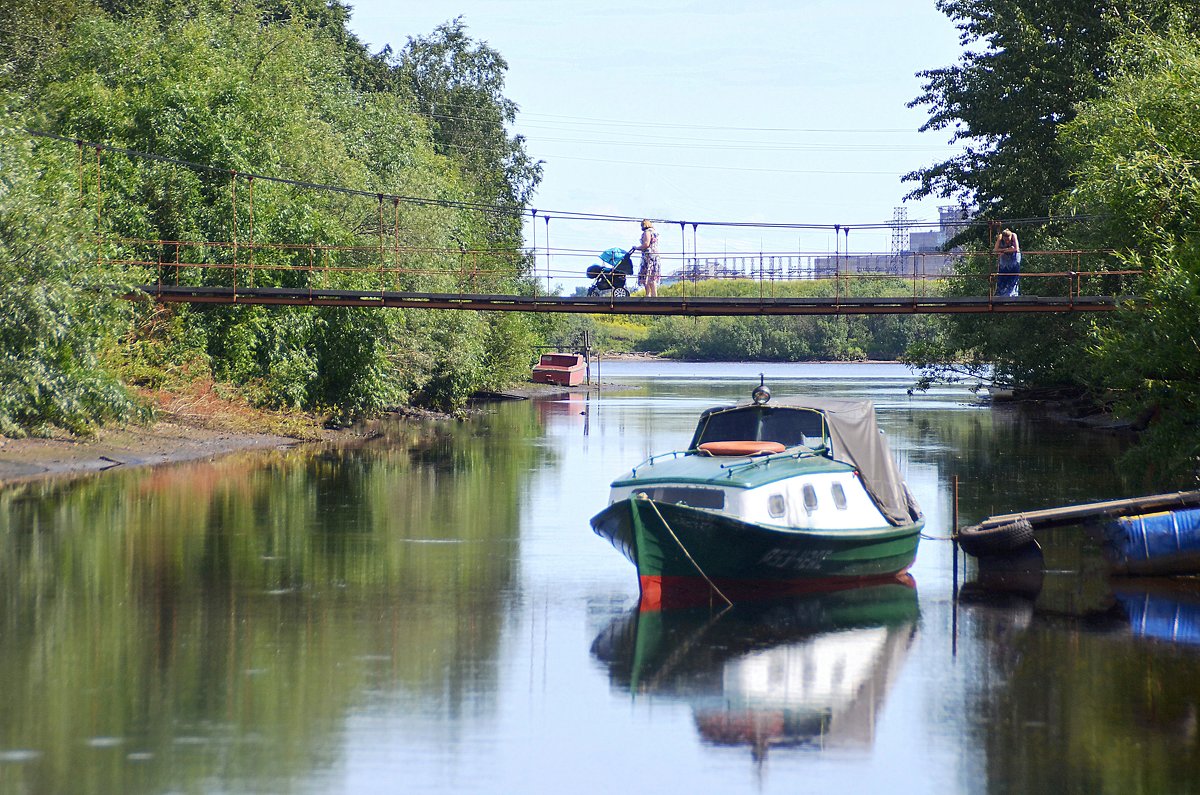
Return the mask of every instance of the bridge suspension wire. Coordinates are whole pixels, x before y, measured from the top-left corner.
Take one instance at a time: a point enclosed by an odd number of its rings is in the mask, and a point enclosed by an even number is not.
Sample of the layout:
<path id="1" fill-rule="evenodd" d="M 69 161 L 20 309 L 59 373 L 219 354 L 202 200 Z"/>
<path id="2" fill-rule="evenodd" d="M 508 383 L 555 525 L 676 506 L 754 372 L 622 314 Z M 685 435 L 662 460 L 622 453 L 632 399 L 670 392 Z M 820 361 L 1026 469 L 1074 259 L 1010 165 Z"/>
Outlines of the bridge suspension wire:
<path id="1" fill-rule="evenodd" d="M 191 169 L 301 188 L 422 206 L 433 206 L 509 216 L 553 216 L 563 220 L 582 222 L 637 222 L 648 216 L 566 210 L 534 210 L 518 206 L 507 206 L 405 195 L 276 176 L 218 166 L 36 130 L 26 129 L 26 133 L 33 137 L 48 139 L 137 158 L 175 165 Z M 651 218 L 659 223 L 692 225 L 694 230 L 699 227 L 778 230 L 818 230 L 839 232 L 845 228 L 870 230 L 895 228 L 895 220 L 849 224 L 812 222 L 773 222 L 712 219 L 701 220 L 685 219 Z M 1073 215 L 1005 219 L 1005 224 L 1024 225 L 1053 222 L 1086 222 L 1096 220 L 1099 216 Z M 978 217 L 955 221 L 911 220 L 905 223 L 907 227 L 940 226 L 963 229 L 975 226 L 984 226 L 989 222 Z"/>
<path id="2" fill-rule="evenodd" d="M 210 165 L 162 155 L 34 130 L 25 130 L 31 136 L 81 145 L 100 150 L 119 153 L 131 157 L 156 161 L 217 174 L 232 174 L 243 178 L 260 180 L 295 187 L 332 192 L 350 196 L 372 198 L 383 197 L 417 205 L 445 207 L 508 215 L 525 215 L 528 211 L 522 207 L 507 207 L 445 199 L 409 196 L 275 176 Z"/>

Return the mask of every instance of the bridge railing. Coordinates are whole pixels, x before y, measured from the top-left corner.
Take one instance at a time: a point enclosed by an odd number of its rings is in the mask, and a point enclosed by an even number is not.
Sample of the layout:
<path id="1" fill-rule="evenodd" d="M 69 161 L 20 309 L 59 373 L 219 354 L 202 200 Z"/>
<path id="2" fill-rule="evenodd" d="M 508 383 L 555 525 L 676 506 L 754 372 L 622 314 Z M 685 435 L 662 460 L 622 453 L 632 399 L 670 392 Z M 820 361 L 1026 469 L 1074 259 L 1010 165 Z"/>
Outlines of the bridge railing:
<path id="1" fill-rule="evenodd" d="M 996 255 L 989 252 L 966 253 L 909 252 L 902 256 L 883 254 L 822 255 L 786 253 L 743 255 L 662 256 L 662 294 L 686 297 L 735 296 L 783 297 L 811 293 L 814 297 L 929 296 L 995 297 L 1000 276 Z M 1118 296 L 1132 292 L 1139 272 L 1124 268 L 1112 251 L 1071 249 L 1024 251 L 1021 273 L 1022 294 L 1064 297 L 1089 295 Z M 567 292 L 582 292 L 590 280 L 575 273 L 540 266 L 539 270 L 547 283 L 560 276 L 567 282 Z M 631 278 L 631 290 L 637 287 Z"/>
<path id="2" fill-rule="evenodd" d="M 488 293 L 515 291 L 518 282 L 530 269 L 525 252 L 497 251 L 471 251 L 405 246 L 260 243 L 221 241 L 187 241 L 122 238 L 108 241 L 112 252 L 107 263 L 123 268 L 128 281 L 162 286 L 217 286 L 233 288 L 274 287 L 367 291 Z"/>
<path id="3" fill-rule="evenodd" d="M 583 294 L 592 280 L 586 276 L 587 266 L 597 261 L 593 252 L 558 250 L 548 252 L 459 250 L 400 245 L 394 241 L 365 245 L 117 238 L 104 241 L 108 264 L 122 268 L 129 283 L 165 286 L 216 286 L 237 289 L 272 287 L 319 290 L 479 294 Z M 851 255 L 836 257 L 808 254 L 738 255 L 700 259 L 664 253 L 662 295 L 684 297 L 797 297 L 954 296 L 995 297 L 999 273 L 992 253 L 880 255 Z M 1112 252 L 1077 250 L 1024 251 L 1020 276 L 1022 295 L 1065 297 L 1126 295 L 1132 292 L 1139 272 L 1123 268 Z M 635 275 L 628 280 L 631 293 L 637 291 L 635 261 Z"/>

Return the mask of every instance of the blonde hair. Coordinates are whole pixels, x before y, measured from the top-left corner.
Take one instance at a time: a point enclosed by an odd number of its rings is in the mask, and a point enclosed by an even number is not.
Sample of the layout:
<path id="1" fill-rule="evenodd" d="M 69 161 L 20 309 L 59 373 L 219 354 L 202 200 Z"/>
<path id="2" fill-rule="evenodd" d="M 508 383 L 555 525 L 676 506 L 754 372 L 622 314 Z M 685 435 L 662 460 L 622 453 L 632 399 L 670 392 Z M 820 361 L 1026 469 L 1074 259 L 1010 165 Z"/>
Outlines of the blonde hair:
<path id="1" fill-rule="evenodd" d="M 647 219 L 643 219 L 641 222 L 641 227 L 643 230 L 648 229 L 653 227 L 653 222 Z"/>

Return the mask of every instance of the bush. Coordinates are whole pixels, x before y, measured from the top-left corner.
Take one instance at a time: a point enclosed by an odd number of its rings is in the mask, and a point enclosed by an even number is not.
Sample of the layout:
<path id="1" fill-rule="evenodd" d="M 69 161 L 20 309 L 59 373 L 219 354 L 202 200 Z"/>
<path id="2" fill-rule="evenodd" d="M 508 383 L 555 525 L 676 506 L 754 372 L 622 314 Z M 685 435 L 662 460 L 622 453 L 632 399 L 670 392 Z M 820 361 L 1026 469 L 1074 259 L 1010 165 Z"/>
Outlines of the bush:
<path id="1" fill-rule="evenodd" d="M 0 433 L 11 436 L 45 432 L 55 427 L 86 434 L 102 423 L 145 417 L 149 415 L 102 362 L 102 351 L 127 328 L 130 309 L 102 287 L 106 280 L 96 271 L 94 244 L 82 218 L 72 167 L 48 150 L 35 146 L 21 130 L 0 127 L 0 161 L 5 165 L 0 184 L 0 384 Z"/>

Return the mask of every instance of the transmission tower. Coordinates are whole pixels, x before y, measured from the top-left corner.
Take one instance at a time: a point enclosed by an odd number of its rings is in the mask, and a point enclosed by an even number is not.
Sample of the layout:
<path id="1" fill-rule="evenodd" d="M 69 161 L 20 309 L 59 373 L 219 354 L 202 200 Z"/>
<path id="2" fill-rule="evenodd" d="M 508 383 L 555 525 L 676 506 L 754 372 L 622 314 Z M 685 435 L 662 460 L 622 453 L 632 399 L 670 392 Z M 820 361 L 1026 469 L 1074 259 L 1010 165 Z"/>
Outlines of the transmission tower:
<path id="1" fill-rule="evenodd" d="M 907 208 L 902 206 L 894 207 L 893 220 L 893 229 L 891 250 L 892 266 L 893 271 L 898 273 L 903 265 L 904 256 L 909 244 L 909 228 Z"/>

